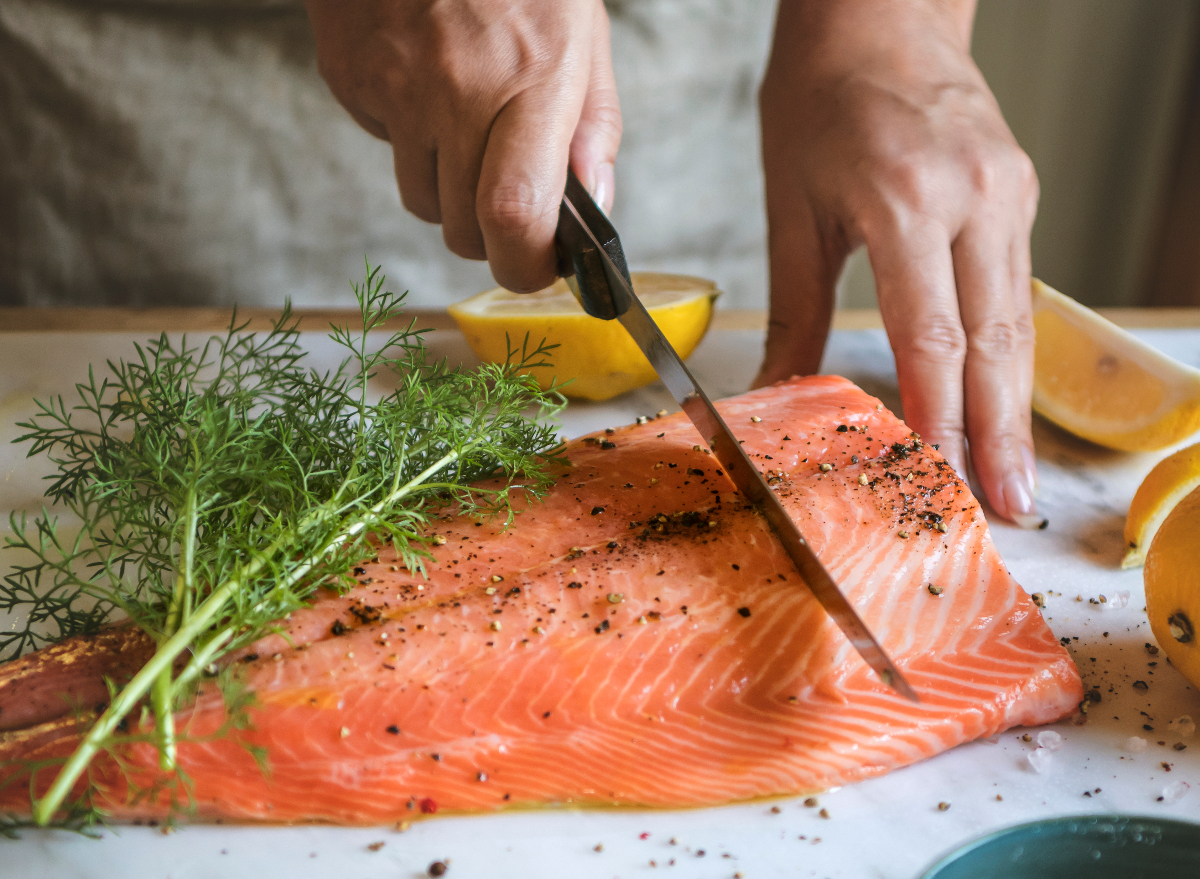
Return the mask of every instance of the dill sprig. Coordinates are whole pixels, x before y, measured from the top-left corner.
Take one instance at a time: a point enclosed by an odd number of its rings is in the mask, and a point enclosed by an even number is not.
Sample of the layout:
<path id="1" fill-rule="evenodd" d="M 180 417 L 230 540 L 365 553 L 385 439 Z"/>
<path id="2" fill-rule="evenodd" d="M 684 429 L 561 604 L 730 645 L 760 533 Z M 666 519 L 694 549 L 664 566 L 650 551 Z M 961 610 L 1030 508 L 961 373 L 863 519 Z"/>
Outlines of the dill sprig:
<path id="1" fill-rule="evenodd" d="M 540 419 L 559 410 L 563 399 L 520 371 L 545 364 L 546 345 L 511 352 L 507 363 L 469 371 L 430 361 L 414 323 L 373 350 L 368 336 L 400 311 L 403 297 L 383 291 L 383 276 L 368 264 L 364 284 L 355 285 L 362 325 L 333 328 L 331 337 L 347 354 L 335 372 L 308 370 L 290 307 L 265 335 L 248 333 L 235 317 L 227 333 L 195 346 L 161 337 L 136 348 L 136 358 L 108 363 L 107 374 L 77 384 L 78 402 L 69 407 L 61 397 L 39 404 L 39 414 L 22 426 L 31 457 L 45 452 L 56 467 L 46 497 L 83 524 L 76 537 L 62 538 L 57 518 L 46 511 L 30 524 L 14 515 L 8 545 L 33 554 L 34 561 L 14 567 L 0 588 L 0 609 L 19 612 L 25 623 L 0 635 L 0 661 L 126 616 L 158 646 L 148 663 L 111 700 L 33 810 L 38 824 L 50 821 L 96 753 L 107 746 L 121 721 L 148 698 L 162 769 L 175 770 L 173 714 L 218 657 L 263 637 L 274 622 L 305 604 L 318 587 L 352 588 L 351 568 L 390 542 L 408 568 L 421 571 L 426 554 L 423 527 L 446 504 L 467 515 L 512 514 L 515 496 L 542 493 L 552 481 L 544 469 L 558 443 L 554 428 Z M 396 388 L 373 403 L 369 382 L 386 371 Z M 492 475 L 505 477 L 488 488 L 471 484 Z"/>

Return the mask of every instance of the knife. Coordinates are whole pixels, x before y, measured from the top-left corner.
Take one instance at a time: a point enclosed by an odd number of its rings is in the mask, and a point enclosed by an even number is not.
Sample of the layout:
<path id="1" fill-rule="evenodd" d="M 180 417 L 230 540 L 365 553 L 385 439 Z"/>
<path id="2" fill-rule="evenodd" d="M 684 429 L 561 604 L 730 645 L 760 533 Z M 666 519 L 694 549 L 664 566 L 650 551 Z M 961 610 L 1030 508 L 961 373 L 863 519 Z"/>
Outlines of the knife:
<path id="1" fill-rule="evenodd" d="M 795 566 L 802 579 L 853 646 L 884 683 L 916 703 L 918 697 L 833 580 L 776 496 L 634 292 L 618 234 L 570 169 L 556 231 L 559 271 L 588 315 L 607 320 L 618 319 L 648 359 L 665 386 L 695 426 L 732 482 L 761 514 Z"/>

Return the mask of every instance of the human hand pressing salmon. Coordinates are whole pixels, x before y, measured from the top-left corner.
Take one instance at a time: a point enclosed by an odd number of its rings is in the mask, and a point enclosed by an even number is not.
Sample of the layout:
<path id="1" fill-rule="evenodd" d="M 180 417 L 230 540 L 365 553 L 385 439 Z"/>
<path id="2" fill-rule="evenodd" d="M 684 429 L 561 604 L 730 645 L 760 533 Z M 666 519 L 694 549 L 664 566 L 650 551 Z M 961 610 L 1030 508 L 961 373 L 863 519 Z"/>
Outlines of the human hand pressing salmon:
<path id="1" fill-rule="evenodd" d="M 968 53 L 974 0 L 857 0 L 851 3 L 793 0 L 780 4 L 772 55 L 760 95 L 770 254 L 770 322 L 765 357 L 755 385 L 818 370 L 834 304 L 835 285 L 850 251 L 865 244 L 875 278 L 881 314 L 895 355 L 905 420 L 965 475 L 968 456 L 992 508 L 1025 528 L 1042 523 L 1033 499 L 1036 482 L 1030 416 L 1033 364 L 1029 239 L 1039 191 L 1032 164 L 1014 140 L 989 89 Z"/>
<path id="2" fill-rule="evenodd" d="M 355 0 L 306 0 L 316 40 L 319 69 L 337 99 L 365 130 L 391 143 L 402 202 L 409 211 L 427 222 L 441 224 L 446 245 L 454 254 L 471 259 L 487 259 L 497 283 L 520 293 L 548 287 L 555 279 L 554 235 L 569 162 L 579 178 L 606 211 L 613 199 L 613 165 L 621 134 L 621 119 L 612 70 L 608 21 L 602 0 Z"/>

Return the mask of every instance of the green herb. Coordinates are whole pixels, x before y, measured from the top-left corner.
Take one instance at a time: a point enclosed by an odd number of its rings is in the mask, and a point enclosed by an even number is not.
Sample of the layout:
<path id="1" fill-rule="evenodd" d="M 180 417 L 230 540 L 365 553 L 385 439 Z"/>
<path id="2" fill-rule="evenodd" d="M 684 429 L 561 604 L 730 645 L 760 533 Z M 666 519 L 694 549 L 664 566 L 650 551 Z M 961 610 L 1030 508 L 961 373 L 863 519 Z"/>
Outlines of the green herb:
<path id="1" fill-rule="evenodd" d="M 508 514 L 515 496 L 541 493 L 552 483 L 544 468 L 558 442 L 552 427 L 535 419 L 558 411 L 563 399 L 519 371 L 545 364 L 546 345 L 510 352 L 508 363 L 466 372 L 429 359 L 413 323 L 372 351 L 367 336 L 399 312 L 403 298 L 383 291 L 383 276 L 369 265 L 365 282 L 356 287 L 362 326 L 330 333 L 348 354 L 337 371 L 321 373 L 305 368 L 298 330 L 289 308 L 266 335 L 250 334 L 235 318 L 228 332 L 197 346 L 161 337 L 140 347 L 132 360 L 112 363 L 103 379 L 90 370 L 72 407 L 59 398 L 42 404 L 20 439 L 57 465 L 46 497 L 83 524 L 77 537 L 65 539 L 49 511 L 31 523 L 14 515 L 8 545 L 33 553 L 36 561 L 14 567 L 0 588 L 0 608 L 24 616 L 25 624 L 0 635 L 0 660 L 90 630 L 123 615 L 153 638 L 158 650 L 97 719 L 33 812 L 38 824 L 49 822 L 98 750 L 111 746 L 119 723 L 148 696 L 162 769 L 175 770 L 173 711 L 194 694 L 197 678 L 218 658 L 269 633 L 273 622 L 303 605 L 318 587 L 352 588 L 351 568 L 390 542 L 409 569 L 422 570 L 427 541 L 422 528 L 446 504 L 470 515 Z M 396 388 L 373 404 L 369 383 L 378 375 Z M 495 474 L 506 478 L 486 488 L 471 484 Z"/>

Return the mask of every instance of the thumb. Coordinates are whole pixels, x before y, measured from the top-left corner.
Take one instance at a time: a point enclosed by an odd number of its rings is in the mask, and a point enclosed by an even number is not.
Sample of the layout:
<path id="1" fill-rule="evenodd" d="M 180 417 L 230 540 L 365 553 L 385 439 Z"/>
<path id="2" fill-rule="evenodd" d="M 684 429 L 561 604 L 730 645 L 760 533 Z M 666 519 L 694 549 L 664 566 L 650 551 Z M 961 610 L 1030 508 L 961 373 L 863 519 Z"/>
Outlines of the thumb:
<path id="1" fill-rule="evenodd" d="M 832 318 L 836 284 L 846 260 L 847 248 L 840 235 L 832 242 L 821 234 L 814 216 L 809 209 L 796 210 L 797 199 L 773 199 L 768 191 L 768 223 L 770 290 L 769 321 L 763 362 L 751 387 L 760 387 L 797 375 L 815 374 L 819 369 Z"/>
<path id="2" fill-rule="evenodd" d="M 594 24 L 589 80 L 580 118 L 570 144 L 570 163 L 576 174 L 600 207 L 607 213 L 611 210 L 614 191 L 614 164 L 622 133 L 622 121 L 612 64 L 608 19 L 602 3 L 597 3 L 597 12 Z"/>

